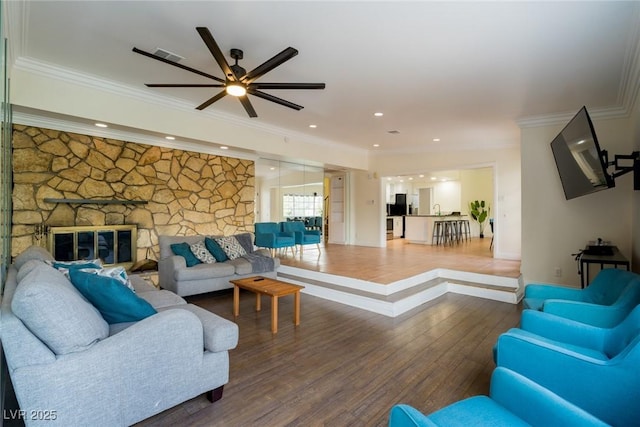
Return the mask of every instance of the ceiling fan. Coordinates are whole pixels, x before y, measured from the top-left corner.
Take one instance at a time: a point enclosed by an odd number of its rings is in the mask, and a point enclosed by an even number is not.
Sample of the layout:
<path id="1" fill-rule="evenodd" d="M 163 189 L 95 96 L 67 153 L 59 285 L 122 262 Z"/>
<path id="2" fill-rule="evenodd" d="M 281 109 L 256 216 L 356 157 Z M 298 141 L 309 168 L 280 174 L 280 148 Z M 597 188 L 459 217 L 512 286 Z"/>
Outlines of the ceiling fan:
<path id="1" fill-rule="evenodd" d="M 298 51 L 292 47 L 287 48 L 254 69 L 248 72 L 238 64 L 238 60 L 243 59 L 243 51 L 239 49 L 230 49 L 230 56 L 235 60 L 235 64 L 229 65 L 222 52 L 209 30 L 205 27 L 196 27 L 196 29 L 225 75 L 224 79 L 212 75 L 133 47 L 133 52 L 140 54 L 214 80 L 219 83 L 211 84 L 144 84 L 148 87 L 219 87 L 224 89 L 195 108 L 201 111 L 228 94 L 237 97 L 250 117 L 258 117 L 247 95 L 248 94 L 300 111 L 304 107 L 261 91 L 261 89 L 325 89 L 325 83 L 260 83 L 255 81 L 268 72 L 297 55 Z"/>

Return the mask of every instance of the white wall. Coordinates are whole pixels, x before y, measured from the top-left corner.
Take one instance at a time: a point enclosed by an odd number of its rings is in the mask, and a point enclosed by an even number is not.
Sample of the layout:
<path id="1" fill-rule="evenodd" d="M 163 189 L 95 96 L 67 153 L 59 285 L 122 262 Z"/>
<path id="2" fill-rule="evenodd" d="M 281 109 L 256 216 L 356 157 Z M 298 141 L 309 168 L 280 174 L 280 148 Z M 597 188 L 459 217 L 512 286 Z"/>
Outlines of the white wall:
<path id="1" fill-rule="evenodd" d="M 521 269 L 525 283 L 535 282 L 558 283 L 579 286 L 576 263 L 571 255 L 584 247 L 591 240 L 598 238 L 612 241 L 626 257 L 630 257 L 632 236 L 632 199 L 637 198 L 632 189 L 632 175 L 626 175 L 615 180 L 617 187 L 566 201 L 561 183 L 549 144 L 566 123 L 557 125 L 522 129 L 522 136 L 522 260 Z M 610 158 L 615 154 L 628 154 L 633 150 L 631 120 L 627 119 L 600 120 L 591 115 L 601 148 L 608 150 Z M 558 278 L 555 273 L 558 268 L 563 272 Z"/>
<path id="2" fill-rule="evenodd" d="M 496 202 L 492 208 L 492 213 L 499 225 L 494 242 L 494 257 L 505 259 L 521 259 L 521 224 L 520 149 L 518 145 L 519 141 L 514 141 L 514 146 L 491 150 L 481 150 L 450 152 L 427 152 L 408 155 L 387 153 L 383 155 L 372 156 L 371 161 L 370 172 L 374 172 L 381 176 L 389 176 L 424 173 L 426 171 L 434 171 L 493 167 L 494 172 L 494 198 Z"/>
<path id="3" fill-rule="evenodd" d="M 468 169 L 460 171 L 460 179 L 462 192 L 461 197 L 461 213 L 469 215 L 469 203 L 473 201 L 480 201 L 484 200 L 489 209 L 489 215 L 485 223 L 484 234 L 487 238 L 492 236 L 489 224 L 489 218 L 493 218 L 495 213 L 494 200 L 494 168 L 480 168 L 476 169 Z M 469 216 L 472 236 L 479 236 L 479 225 Z"/>
<path id="4" fill-rule="evenodd" d="M 433 186 L 433 199 L 431 203 L 431 213 L 437 213 L 437 208 L 433 209 L 434 204 L 440 204 L 440 212 L 448 213 L 452 211 L 461 211 L 461 183 L 458 181 L 447 181 L 445 182 L 440 182 Z"/>
<path id="5" fill-rule="evenodd" d="M 386 245 L 386 214 L 385 185 L 382 180 L 376 177 L 372 173 L 357 171 L 350 173 L 352 193 L 351 191 L 351 204 L 352 210 L 351 221 L 352 227 L 349 241 L 356 245 L 367 246 L 382 247 Z"/>

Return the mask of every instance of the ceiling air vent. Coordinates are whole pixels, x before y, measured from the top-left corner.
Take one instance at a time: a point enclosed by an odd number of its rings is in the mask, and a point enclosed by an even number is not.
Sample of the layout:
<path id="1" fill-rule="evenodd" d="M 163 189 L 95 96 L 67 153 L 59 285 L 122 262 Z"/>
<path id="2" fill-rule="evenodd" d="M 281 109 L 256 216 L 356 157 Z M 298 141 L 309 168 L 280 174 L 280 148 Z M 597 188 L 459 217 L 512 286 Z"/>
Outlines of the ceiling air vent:
<path id="1" fill-rule="evenodd" d="M 183 57 L 161 48 L 157 48 L 153 55 L 155 55 L 167 60 L 174 62 L 178 62 L 185 58 Z"/>
<path id="2" fill-rule="evenodd" d="M 400 131 L 396 130 L 389 130 L 387 131 L 390 135 L 391 134 L 395 135 L 400 134 Z"/>

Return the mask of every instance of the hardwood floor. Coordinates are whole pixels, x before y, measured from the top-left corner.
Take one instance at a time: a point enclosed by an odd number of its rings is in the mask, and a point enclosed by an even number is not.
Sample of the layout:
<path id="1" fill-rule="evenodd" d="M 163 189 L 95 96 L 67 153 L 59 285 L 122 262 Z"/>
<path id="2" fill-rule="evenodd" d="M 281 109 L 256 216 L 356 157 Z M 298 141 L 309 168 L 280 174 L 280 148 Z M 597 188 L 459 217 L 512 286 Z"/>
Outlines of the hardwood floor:
<path id="1" fill-rule="evenodd" d="M 326 244 L 319 252 L 314 245 L 306 246 L 302 255 L 281 254 L 280 258 L 283 265 L 365 280 L 381 284 L 387 284 L 438 268 L 516 278 L 520 276 L 520 261 L 495 259 L 490 248 L 491 239 L 472 238 L 468 241 L 453 246 L 410 244 L 403 239 L 388 240 L 386 248 L 380 248 L 346 245 Z"/>
<path id="2" fill-rule="evenodd" d="M 327 426 L 387 426 L 390 408 L 396 403 L 407 403 L 426 413 L 468 396 L 487 393 L 490 375 L 493 369 L 492 348 L 499 334 L 518 324 L 521 306 L 450 293 L 394 319 L 303 294 L 301 324 L 293 327 L 293 298 L 281 298 L 279 332 L 273 336 L 270 331 L 270 302 L 265 297 L 261 313 L 254 311 L 254 294 L 241 292 L 240 315 L 234 319 L 232 315 L 232 290 L 187 298 L 191 302 L 238 323 L 240 331 L 239 345 L 230 354 L 230 378 L 221 400 L 212 404 L 202 395 L 142 422 L 140 426 Z"/>

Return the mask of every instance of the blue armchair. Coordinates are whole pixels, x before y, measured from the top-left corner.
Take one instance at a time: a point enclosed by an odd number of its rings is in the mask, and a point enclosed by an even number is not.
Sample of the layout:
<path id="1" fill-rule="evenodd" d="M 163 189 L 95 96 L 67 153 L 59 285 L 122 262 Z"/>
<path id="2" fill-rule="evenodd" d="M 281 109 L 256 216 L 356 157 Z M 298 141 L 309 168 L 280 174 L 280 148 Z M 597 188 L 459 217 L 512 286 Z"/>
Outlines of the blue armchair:
<path id="1" fill-rule="evenodd" d="M 612 328 L 600 328 L 542 312 L 524 310 L 520 329 L 512 329 L 498 337 L 495 354 L 498 366 L 514 370 L 608 423 L 614 425 L 637 425 L 640 421 L 640 355 L 640 306 L 634 309 L 621 323 Z"/>
<path id="2" fill-rule="evenodd" d="M 459 427 L 482 426 L 503 427 L 526 426 L 605 426 L 608 425 L 588 413 L 521 375 L 503 368 L 496 368 L 491 377 L 490 396 L 476 396 L 455 403 L 426 416 L 411 406 L 405 405 L 396 405 L 391 409 L 389 427 L 437 426 Z"/>
<path id="3" fill-rule="evenodd" d="M 275 256 L 275 250 L 285 248 L 291 248 L 293 255 L 295 244 L 295 238 L 293 233 L 281 231 L 279 223 L 274 222 L 254 223 L 255 233 L 255 246 L 271 249 L 272 256 Z"/>
<path id="4" fill-rule="evenodd" d="M 300 221 L 288 221 L 286 222 L 280 222 L 282 231 L 286 232 L 293 233 L 295 237 L 295 244 L 299 245 L 301 254 L 302 256 L 303 246 L 310 244 L 315 244 L 320 252 L 320 243 L 321 241 L 320 230 L 310 230 L 306 228 L 304 223 Z"/>
<path id="5" fill-rule="evenodd" d="M 632 272 L 618 269 L 602 269 L 590 285 L 584 289 L 575 289 L 552 285 L 542 284 L 531 284 L 526 286 L 523 304 L 525 309 L 539 310 L 599 327 L 611 327 L 621 322 L 634 307 L 640 303 L 640 275 Z"/>

